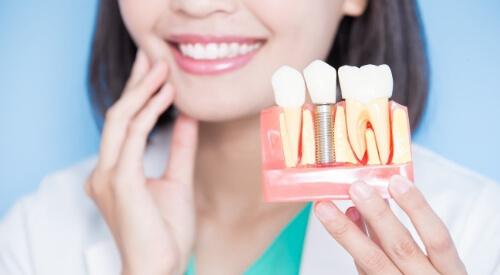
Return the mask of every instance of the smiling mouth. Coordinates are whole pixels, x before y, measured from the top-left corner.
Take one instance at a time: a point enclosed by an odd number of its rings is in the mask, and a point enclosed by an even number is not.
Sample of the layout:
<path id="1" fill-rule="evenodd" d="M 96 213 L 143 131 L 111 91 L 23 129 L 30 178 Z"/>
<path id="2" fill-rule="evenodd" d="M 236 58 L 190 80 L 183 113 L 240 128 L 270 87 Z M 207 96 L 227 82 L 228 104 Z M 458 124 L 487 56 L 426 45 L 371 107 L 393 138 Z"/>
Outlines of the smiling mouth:
<path id="1" fill-rule="evenodd" d="M 217 60 L 224 59 L 233 58 L 249 54 L 256 51 L 261 48 L 263 41 L 255 41 L 253 42 L 247 42 L 239 43 L 240 42 L 223 43 L 170 43 L 184 56 L 196 60 Z"/>
<path id="2" fill-rule="evenodd" d="M 206 75 L 209 74 L 218 74 L 238 69 L 248 64 L 264 45 L 266 41 L 265 39 L 250 38 L 230 36 L 215 36 L 193 35 L 178 35 L 170 37 L 167 41 L 173 51 L 174 58 L 181 69 L 189 73 Z"/>

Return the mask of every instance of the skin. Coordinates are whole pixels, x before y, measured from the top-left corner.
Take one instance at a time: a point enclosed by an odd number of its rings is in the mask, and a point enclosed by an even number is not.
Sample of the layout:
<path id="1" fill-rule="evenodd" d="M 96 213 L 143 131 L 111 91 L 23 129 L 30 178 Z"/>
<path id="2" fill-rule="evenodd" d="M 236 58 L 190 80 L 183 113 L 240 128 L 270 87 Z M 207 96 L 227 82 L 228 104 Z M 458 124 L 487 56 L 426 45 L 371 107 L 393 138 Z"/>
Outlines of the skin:
<path id="1" fill-rule="evenodd" d="M 196 253 L 197 274 L 239 274 L 249 267 L 265 250 L 275 237 L 304 205 L 300 203 L 263 203 L 261 199 L 259 110 L 275 104 L 270 82 L 272 73 L 284 64 L 303 70 L 314 59 L 324 59 L 329 51 L 339 22 L 343 15 L 359 16 L 367 6 L 366 0 L 300 0 L 291 5 L 285 0 L 268 1 L 204 0 L 151 0 L 145 1 L 119 0 L 122 17 L 139 50 L 131 75 L 119 101 L 107 111 L 102 137 L 98 164 L 87 180 L 86 191 L 99 208 L 114 237 L 120 252 L 124 274 L 180 274 L 185 271 L 191 253 Z M 427 270 L 426 274 L 459 274 L 465 271 L 444 225 L 424 201 L 417 189 L 413 186 L 405 193 L 393 193 L 395 199 L 408 214 L 419 231 L 429 254 L 423 254 L 380 197 L 374 193 L 367 197 L 356 196 L 355 187 L 364 183 L 358 183 L 350 189 L 357 209 L 342 213 L 330 202 L 316 203 L 315 211 L 331 235 L 350 252 L 361 274 L 417 273 L 421 270 Z M 211 76 L 199 76 L 182 71 L 174 61 L 171 50 L 165 40 L 169 35 L 186 33 L 248 36 L 266 39 L 265 44 L 251 62 L 238 70 Z M 174 126 L 168 165 L 162 178 L 145 178 L 142 160 L 148 135 L 158 118 L 172 103 L 181 113 Z M 447 242 L 436 242 L 428 228 L 441 232 Z M 410 254 L 398 259 L 394 247 L 404 247 Z M 394 234 L 407 241 L 405 247 L 390 241 Z M 352 218 L 362 215 L 373 234 L 365 235 L 363 219 Z M 444 251 L 447 264 L 435 255 Z M 393 228 L 390 234 L 380 228 Z M 242 255 L 233 251 L 246 251 Z M 376 223 L 378 217 L 386 218 Z"/>

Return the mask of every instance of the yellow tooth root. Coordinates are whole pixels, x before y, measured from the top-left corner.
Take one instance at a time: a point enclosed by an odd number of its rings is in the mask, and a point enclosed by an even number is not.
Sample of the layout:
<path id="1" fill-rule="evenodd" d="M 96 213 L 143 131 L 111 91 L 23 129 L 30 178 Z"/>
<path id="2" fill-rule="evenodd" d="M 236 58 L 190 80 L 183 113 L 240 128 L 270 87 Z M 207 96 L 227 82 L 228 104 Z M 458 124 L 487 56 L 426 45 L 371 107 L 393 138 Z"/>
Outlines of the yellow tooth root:
<path id="1" fill-rule="evenodd" d="M 336 111 L 334 125 L 334 142 L 335 162 L 350 163 L 356 164 L 357 162 L 355 158 L 349 142 L 347 134 L 346 121 L 344 109 L 342 106 L 338 106 Z"/>
<path id="2" fill-rule="evenodd" d="M 392 164 L 400 164 L 407 163 L 412 161 L 411 154 L 411 148 L 408 124 L 408 119 L 405 111 L 400 109 L 396 109 L 393 114 L 392 125 L 393 152 Z"/>
<path id="3" fill-rule="evenodd" d="M 315 143 L 313 125 L 313 121 L 311 112 L 307 108 L 303 112 L 302 120 L 303 118 L 302 127 L 302 154 L 301 165 L 315 164 Z"/>
<path id="4" fill-rule="evenodd" d="M 366 105 L 358 101 L 350 99 L 346 99 L 347 127 L 349 140 L 351 144 L 352 148 L 358 159 L 362 159 L 366 151 L 366 134 L 367 124 L 370 123 L 376 138 L 377 148 L 379 152 L 379 156 L 382 164 L 387 164 L 390 154 L 390 145 L 391 141 L 390 134 L 390 125 L 388 103 L 387 98 L 379 98 L 373 100 Z"/>
<path id="5" fill-rule="evenodd" d="M 379 153 L 377 149 L 376 141 L 375 139 L 375 135 L 372 129 L 367 129 L 366 132 L 367 152 L 368 156 L 368 160 L 367 164 L 370 165 L 376 165 L 381 164 Z"/>
<path id="6" fill-rule="evenodd" d="M 302 107 L 298 107 L 296 108 L 283 108 L 284 117 L 286 125 L 286 129 L 288 134 L 289 141 L 291 153 L 292 161 L 294 165 L 298 163 L 298 156 L 300 137 L 301 125 Z"/>
<path id="7" fill-rule="evenodd" d="M 377 148 L 379 153 L 381 164 L 387 164 L 389 160 L 391 148 L 390 147 L 391 140 L 390 135 L 391 134 L 390 130 L 389 107 L 388 103 L 387 98 L 381 98 L 373 100 L 368 106 L 368 110 L 370 115 L 370 122 L 372 126 L 376 139 Z"/>
<path id="8" fill-rule="evenodd" d="M 283 151 L 285 159 L 285 163 L 287 168 L 295 167 L 295 162 L 293 162 L 292 154 L 289 141 L 289 138 L 286 126 L 285 118 L 283 113 L 281 113 L 280 116 L 280 127 L 282 143 Z"/>

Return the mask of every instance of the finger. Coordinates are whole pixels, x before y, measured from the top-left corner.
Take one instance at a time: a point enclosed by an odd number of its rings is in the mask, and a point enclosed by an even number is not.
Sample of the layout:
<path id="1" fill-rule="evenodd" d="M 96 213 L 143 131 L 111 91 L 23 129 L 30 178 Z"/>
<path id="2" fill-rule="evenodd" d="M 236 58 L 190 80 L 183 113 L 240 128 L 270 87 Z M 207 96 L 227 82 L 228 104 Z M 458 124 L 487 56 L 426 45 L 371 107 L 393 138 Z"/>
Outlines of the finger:
<path id="1" fill-rule="evenodd" d="M 368 274 L 402 274 L 391 261 L 381 248 L 374 243 L 347 217 L 330 201 L 316 202 L 314 209 L 315 213 L 332 237 L 349 253 L 360 268 L 362 270 Z"/>
<path id="2" fill-rule="evenodd" d="M 360 213 L 359 212 L 356 208 L 357 207 L 351 207 L 346 210 L 346 216 L 359 228 L 361 232 L 365 233 L 365 235 L 367 235 L 365 225 Z M 359 275 L 367 275 L 358 263 L 355 260 L 355 265 Z"/>
<path id="3" fill-rule="evenodd" d="M 388 205 L 377 192 L 374 191 L 373 187 L 363 182 L 359 181 L 352 184 L 349 190 L 349 195 L 369 226 L 373 233 L 378 239 L 383 249 L 389 257 L 404 274 L 436 274 L 435 270 L 424 253 L 420 249 L 409 232 L 396 217 Z"/>
<path id="4" fill-rule="evenodd" d="M 382 245 L 379 238 L 378 237 L 375 231 L 371 225 L 367 223 L 366 222 L 366 227 L 368 236 L 380 247 L 382 248 Z M 387 204 L 387 201 L 386 202 Z"/>
<path id="5" fill-rule="evenodd" d="M 195 160 L 198 138 L 198 124 L 196 120 L 182 114 L 180 114 L 177 119 L 173 130 L 168 163 L 167 168 L 163 177 L 165 179 L 172 182 L 176 182 L 188 185 L 192 185 L 194 172 Z"/>
<path id="6" fill-rule="evenodd" d="M 154 127 L 159 117 L 172 103 L 174 97 L 173 86 L 167 83 L 156 95 L 154 95 L 146 105 L 130 124 L 127 132 L 127 136 L 124 142 L 117 166 L 117 173 L 124 174 L 144 175 L 142 169 L 144 152 L 146 147 L 149 134 Z"/>
<path id="7" fill-rule="evenodd" d="M 464 265 L 460 259 L 452 239 L 445 225 L 429 205 L 421 193 L 411 181 L 401 176 L 397 175 L 390 178 L 389 190 L 396 203 L 400 206 L 402 210 L 406 212 L 416 229 L 425 247 L 430 260 L 440 273 L 445 274 L 467 274 Z"/>
<path id="8" fill-rule="evenodd" d="M 130 76 L 125 87 L 124 91 L 127 91 L 127 87 L 131 87 L 134 86 L 147 74 L 151 67 L 151 64 L 145 53 L 142 49 L 138 49 L 134 63 L 131 72 Z"/>
<path id="9" fill-rule="evenodd" d="M 101 141 L 99 162 L 98 166 L 103 169 L 107 170 L 115 165 L 127 131 L 128 125 L 133 117 L 141 110 L 155 92 L 159 89 L 166 79 L 168 68 L 165 62 L 159 61 L 140 82 L 137 86 L 133 88 L 128 92 L 114 105 L 107 111 Z"/>
<path id="10" fill-rule="evenodd" d="M 355 206 L 351 207 L 346 210 L 346 215 L 362 232 L 366 234 L 367 233 L 366 229 L 365 224 L 360 213 L 357 209 Z"/>

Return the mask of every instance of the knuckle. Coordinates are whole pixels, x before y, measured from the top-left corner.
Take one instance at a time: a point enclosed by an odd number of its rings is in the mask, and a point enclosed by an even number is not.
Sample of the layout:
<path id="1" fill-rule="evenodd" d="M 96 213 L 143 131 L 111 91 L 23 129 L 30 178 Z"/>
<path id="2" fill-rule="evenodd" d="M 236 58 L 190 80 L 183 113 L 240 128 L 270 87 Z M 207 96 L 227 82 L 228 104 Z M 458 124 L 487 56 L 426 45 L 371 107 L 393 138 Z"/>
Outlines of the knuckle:
<path id="1" fill-rule="evenodd" d="M 448 232 L 445 228 L 444 228 L 434 232 L 429 242 L 429 248 L 435 252 L 440 253 L 448 251 L 451 249 L 453 249 L 454 245 L 452 240 Z"/>
<path id="2" fill-rule="evenodd" d="M 334 223 L 330 223 L 330 233 L 335 239 L 339 239 L 342 238 L 352 229 L 350 224 L 346 222 L 332 222 Z"/>
<path id="3" fill-rule="evenodd" d="M 116 103 L 112 106 L 106 111 L 105 116 L 105 121 L 111 122 L 112 121 L 118 121 L 122 116 L 120 113 Z"/>
<path id="4" fill-rule="evenodd" d="M 383 253 L 382 251 L 378 250 L 370 250 L 364 254 L 361 260 L 367 270 L 374 273 L 383 271 L 386 267 L 388 263 L 388 259 L 387 258 Z"/>
<path id="5" fill-rule="evenodd" d="M 130 124 L 129 129 L 129 133 L 131 134 L 143 136 L 147 135 L 149 131 L 147 125 L 140 120 L 135 120 Z"/>
<path id="6" fill-rule="evenodd" d="M 124 181 L 124 177 L 123 174 L 115 172 L 110 178 L 109 183 L 112 190 L 116 190 L 116 189 L 120 184 L 120 183 Z"/>
<path id="7" fill-rule="evenodd" d="M 374 220 L 380 220 L 386 217 L 391 214 L 392 214 L 392 212 L 388 206 L 388 205 L 384 203 L 373 207 L 372 208 L 372 215 L 371 215 Z"/>
<path id="8" fill-rule="evenodd" d="M 96 170 L 94 170 L 89 176 L 86 181 L 85 185 L 85 189 L 88 195 L 94 200 L 98 200 L 102 197 L 106 196 L 107 192 L 106 176 L 102 173 L 100 173 Z"/>
<path id="9" fill-rule="evenodd" d="M 87 195 L 89 197 L 93 199 L 94 197 L 92 189 L 92 184 L 88 177 L 84 185 L 85 194 L 86 193 Z"/>
<path id="10" fill-rule="evenodd" d="M 176 148 L 186 148 L 191 145 L 190 144 L 188 140 L 189 139 L 178 138 L 180 137 L 173 137 L 171 141 L 171 147 Z"/>
<path id="11" fill-rule="evenodd" d="M 418 250 L 416 245 L 414 241 L 409 237 L 406 236 L 396 241 L 393 250 L 396 256 L 402 259 L 408 259 L 412 257 L 416 254 Z"/>
<path id="12" fill-rule="evenodd" d="M 407 201 L 409 202 L 411 209 L 413 209 L 413 211 L 421 211 L 426 209 L 430 207 L 429 206 L 427 202 L 424 198 L 423 196 L 416 194 L 415 195 L 408 199 Z M 414 189 L 416 189 L 415 187 Z"/>

